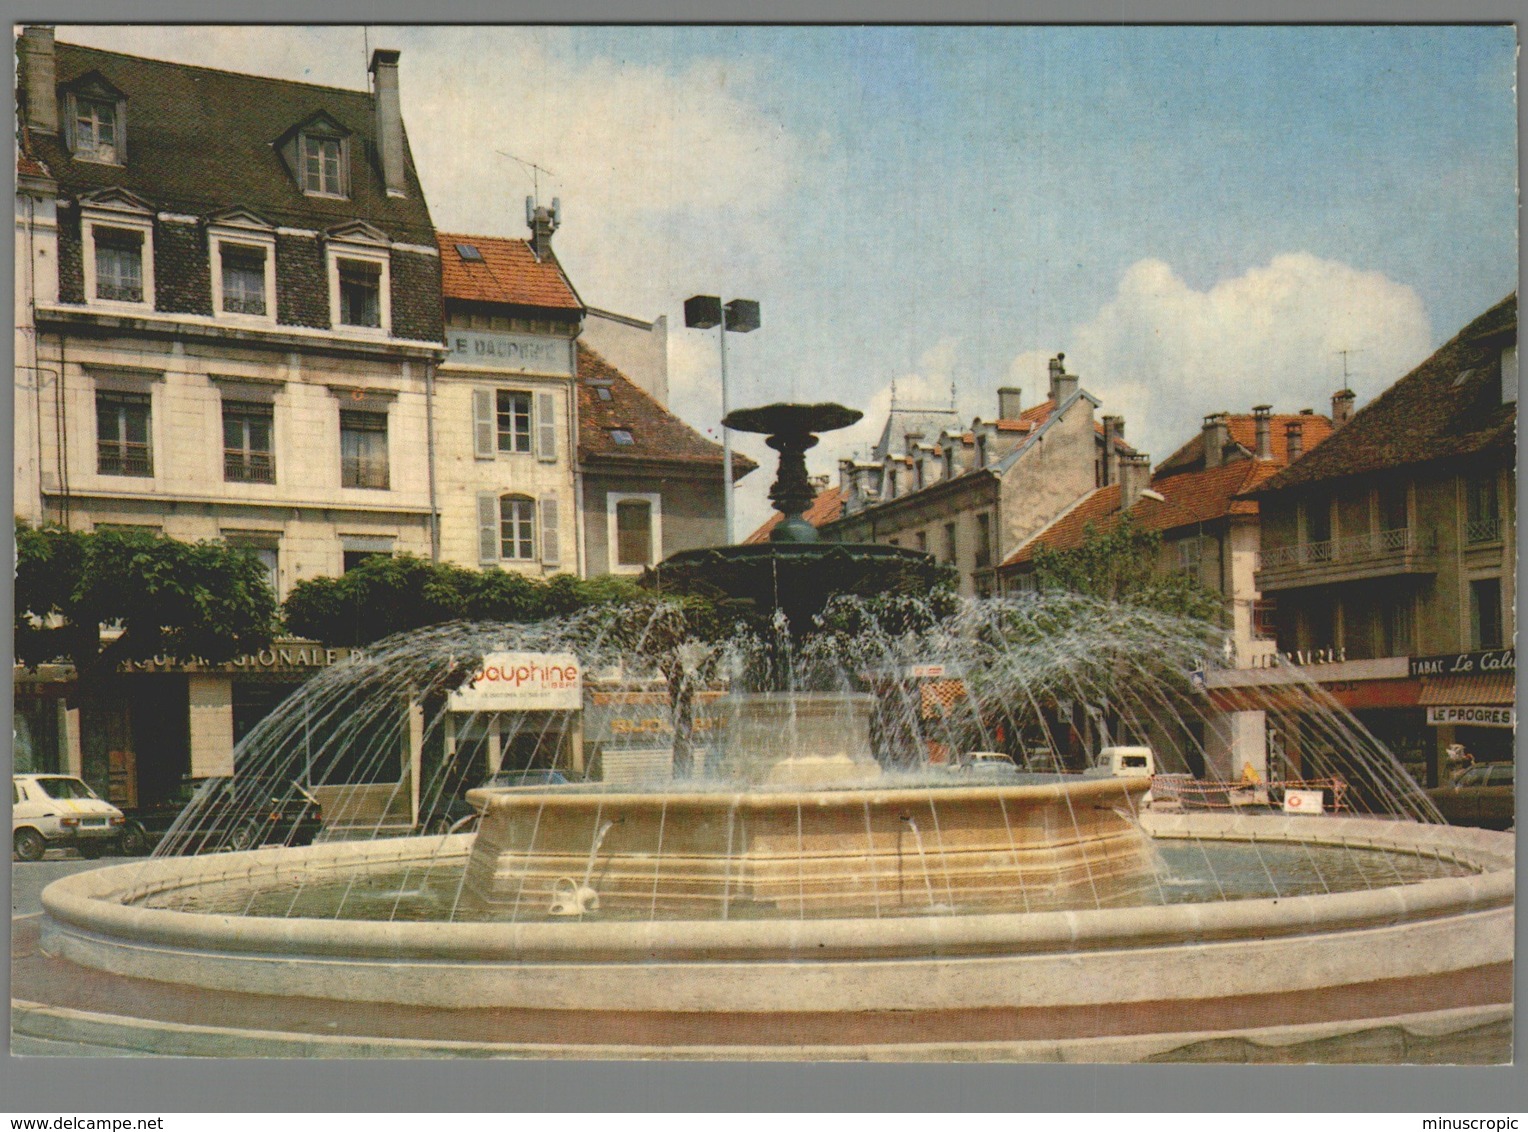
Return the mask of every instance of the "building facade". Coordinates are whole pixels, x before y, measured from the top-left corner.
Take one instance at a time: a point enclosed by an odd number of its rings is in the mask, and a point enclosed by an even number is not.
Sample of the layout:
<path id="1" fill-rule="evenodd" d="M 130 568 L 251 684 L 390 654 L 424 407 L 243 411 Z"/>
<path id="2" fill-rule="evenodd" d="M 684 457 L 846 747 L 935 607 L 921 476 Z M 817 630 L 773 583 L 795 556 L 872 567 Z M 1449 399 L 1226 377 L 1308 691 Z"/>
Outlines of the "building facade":
<path id="1" fill-rule="evenodd" d="M 399 113 L 397 52 L 374 53 L 371 93 L 254 77 L 56 43 L 49 28 L 28 27 L 19 39 L 22 141 L 17 196 L 15 466 L 17 516 L 85 531 L 123 525 L 244 547 L 263 561 L 278 597 L 302 578 L 336 574 L 370 553 L 432 552 L 428 389 L 442 348 L 439 251 Z M 36 760 L 76 772 L 129 804 L 157 800 L 182 775 L 228 772 L 236 739 L 319 664 L 304 661 L 202 672 L 185 665 L 133 671 L 86 692 L 65 678 L 23 684 L 17 710 L 37 737 Z M 155 757 L 135 770 L 138 751 Z"/>
<path id="2" fill-rule="evenodd" d="M 1003 558 L 1099 485 L 1118 481 L 1122 461 L 1135 458 L 1123 439 L 1123 419 L 1095 416 L 1101 402 L 1080 387 L 1078 375 L 1066 373 L 1063 354 L 1051 360 L 1047 399 L 1025 410 L 1020 389 L 1009 387 L 998 390 L 998 416 L 989 420 L 978 417 L 969 428 L 962 427 L 951 410 L 893 408 L 881 437 L 869 459 L 840 461 L 838 492 L 842 500 L 842 516 L 823 525 L 823 537 L 834 541 L 887 543 L 921 550 L 956 569 L 962 594 L 986 596 L 998 591 L 997 569 Z"/>
<path id="3" fill-rule="evenodd" d="M 1243 495 L 1331 436 L 1334 422 L 1312 412 L 1277 414 L 1264 404 L 1249 414 L 1215 413 L 1206 416 L 1201 431 L 1149 474 L 1142 454 L 1121 460 L 1121 478 L 1088 494 L 1009 556 L 1000 568 L 1003 592 L 1027 591 L 1036 587 L 1035 556 L 1040 547 L 1062 551 L 1083 544 L 1090 531 L 1106 533 L 1128 516 L 1138 530 L 1159 532 L 1162 540 L 1155 571 L 1186 576 L 1219 602 L 1221 622 L 1228 631 L 1225 665 L 1250 668 L 1268 663 L 1275 650 L 1272 618 L 1254 579 L 1260 546 L 1258 501 Z M 1235 779 L 1249 768 L 1260 776 L 1267 776 L 1265 723 L 1260 712 L 1209 712 L 1204 726 L 1191 720 L 1181 733 L 1145 736 L 1168 767 L 1222 779 Z M 1081 748 L 1097 751 L 1089 731 L 1094 716 L 1077 705 L 1074 719 L 1053 729 L 1053 734 L 1079 736 Z M 1334 398 L 1334 412 L 1341 421 L 1351 401 L 1343 393 Z M 1084 750 L 1057 753 L 1081 762 Z"/>
<path id="4" fill-rule="evenodd" d="M 577 352 L 578 444 L 584 559 L 588 574 L 638 574 L 679 550 L 725 544 L 723 465 L 721 446 L 701 436 L 594 350 L 580 343 Z M 758 466 L 745 456 L 733 454 L 734 482 Z"/>
<path id="5" fill-rule="evenodd" d="M 550 209 L 536 208 L 530 240 L 439 234 L 448 354 L 436 374 L 433 423 L 443 559 L 463 566 L 500 568 L 536 577 L 562 572 L 582 574 L 576 494 L 577 411 L 574 395 L 576 349 L 584 308 L 550 250 L 555 218 Z"/>
<path id="6" fill-rule="evenodd" d="M 1516 295 L 1494 306 L 1360 412 L 1330 441 L 1255 489 L 1263 517 L 1258 587 L 1270 602 L 1278 649 L 1285 660 L 1299 665 L 1395 752 L 1417 781 L 1433 786 L 1446 776 L 1446 750 L 1459 742 L 1478 761 L 1511 760 L 1513 735 L 1516 544 L 1515 523 Z M 1302 720 L 1292 717 L 1276 721 L 1285 761 L 1298 767 L 1302 745 L 1317 741 Z M 1233 699 L 1235 687 L 1269 678 L 1255 671 L 1219 674 L 1212 682 Z"/>

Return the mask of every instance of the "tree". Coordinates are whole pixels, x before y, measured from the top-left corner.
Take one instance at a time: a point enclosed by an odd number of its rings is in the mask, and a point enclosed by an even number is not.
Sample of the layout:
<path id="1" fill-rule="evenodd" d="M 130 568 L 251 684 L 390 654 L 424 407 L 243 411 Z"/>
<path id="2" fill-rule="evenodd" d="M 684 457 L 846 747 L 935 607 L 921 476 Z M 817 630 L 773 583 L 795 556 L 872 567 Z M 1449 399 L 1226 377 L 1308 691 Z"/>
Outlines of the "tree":
<path id="1" fill-rule="evenodd" d="M 267 646 L 277 627 L 276 604 L 262 565 L 252 555 L 218 542 L 187 543 L 147 531 L 106 529 L 88 533 L 51 526 L 34 527 L 16 520 L 17 559 L 14 618 L 17 659 L 32 667 L 58 659 L 71 662 L 82 679 L 125 662 L 162 655 L 220 663 Z M 102 625 L 116 626 L 120 634 L 101 633 Z"/>
<path id="2" fill-rule="evenodd" d="M 1140 529 L 1127 511 L 1116 524 L 1101 532 L 1091 523 L 1085 526 L 1082 543 L 1075 547 L 1057 550 L 1041 545 L 1034 553 L 1035 570 L 1040 589 L 1060 589 L 1118 603 L 1141 606 L 1163 612 L 1218 623 L 1221 613 L 1219 600 L 1203 586 L 1183 574 L 1163 572 L 1160 567 L 1162 540 L 1160 532 Z"/>
<path id="3" fill-rule="evenodd" d="M 284 604 L 285 621 L 290 631 L 334 645 L 362 646 L 396 633 L 456 620 L 530 623 L 592 607 L 631 600 L 644 592 L 632 580 L 610 577 L 583 579 L 562 573 L 544 581 L 494 569 L 479 571 L 407 555 L 371 557 L 341 576 L 308 579 L 295 585 Z"/>

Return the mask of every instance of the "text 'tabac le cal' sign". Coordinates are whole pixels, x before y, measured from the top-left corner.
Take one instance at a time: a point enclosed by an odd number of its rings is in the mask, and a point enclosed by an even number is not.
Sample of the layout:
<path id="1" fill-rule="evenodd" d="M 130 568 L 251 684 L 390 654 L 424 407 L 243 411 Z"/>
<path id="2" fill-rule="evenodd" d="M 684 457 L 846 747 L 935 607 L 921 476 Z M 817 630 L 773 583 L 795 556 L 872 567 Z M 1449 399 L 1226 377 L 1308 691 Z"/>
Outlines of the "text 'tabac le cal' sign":
<path id="1" fill-rule="evenodd" d="M 449 710 L 463 712 L 546 710 L 578 710 L 581 706 L 581 675 L 577 658 L 571 654 L 496 653 L 484 656 L 482 665 L 467 685 L 451 694 L 448 703 Z"/>

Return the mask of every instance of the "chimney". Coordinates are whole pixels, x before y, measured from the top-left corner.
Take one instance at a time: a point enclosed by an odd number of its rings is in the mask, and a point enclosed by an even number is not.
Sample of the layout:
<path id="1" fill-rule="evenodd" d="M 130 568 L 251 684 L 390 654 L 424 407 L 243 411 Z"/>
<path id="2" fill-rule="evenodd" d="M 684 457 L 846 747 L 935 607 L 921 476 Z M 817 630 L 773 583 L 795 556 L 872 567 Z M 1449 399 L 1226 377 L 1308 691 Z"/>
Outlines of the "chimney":
<path id="1" fill-rule="evenodd" d="M 1271 405 L 1264 404 L 1253 407 L 1255 430 L 1256 457 L 1261 460 L 1269 460 L 1273 459 L 1271 432 Z"/>
<path id="2" fill-rule="evenodd" d="M 1228 440 L 1228 413 L 1219 412 L 1206 415 L 1203 419 L 1203 438 L 1204 464 L 1206 468 L 1217 467 L 1221 465 L 1225 446 Z"/>
<path id="3" fill-rule="evenodd" d="M 538 261 L 543 262 L 554 258 L 551 243 L 552 236 L 560 225 L 560 209 L 558 200 L 554 198 L 551 209 L 535 204 L 527 197 L 527 219 L 532 232 L 531 247 Z"/>
<path id="4" fill-rule="evenodd" d="M 1356 394 L 1350 389 L 1342 389 L 1333 394 L 1331 400 L 1331 422 L 1334 430 L 1340 428 L 1348 422 L 1353 416 Z"/>
<path id="5" fill-rule="evenodd" d="M 998 418 L 1005 420 L 1017 420 L 1021 414 L 1021 389 L 1017 387 L 1001 387 L 997 390 L 998 398 Z"/>
<path id="6" fill-rule="evenodd" d="M 1064 365 L 1064 353 L 1058 353 L 1049 363 L 1050 387 L 1050 398 L 1058 408 L 1063 404 L 1078 390 L 1078 375 L 1066 373 Z"/>
<path id="7" fill-rule="evenodd" d="M 21 57 L 21 89 L 24 126 L 36 132 L 56 135 L 59 130 L 55 59 L 54 32 L 53 27 L 30 25 L 24 28 L 18 42 L 18 52 Z"/>
<path id="8" fill-rule="evenodd" d="M 1118 479 L 1116 454 L 1118 450 L 1117 442 L 1123 435 L 1123 420 L 1117 415 L 1106 415 L 1102 417 L 1103 438 L 1102 477 L 1101 484 L 1106 485 Z"/>
<path id="9" fill-rule="evenodd" d="M 404 151 L 404 138 L 398 76 L 399 51 L 379 48 L 373 52 L 369 68 L 373 78 L 373 94 L 376 122 L 376 145 L 388 196 L 406 196 Z"/>
<path id="10" fill-rule="evenodd" d="M 1287 459 L 1291 464 L 1303 454 L 1303 420 L 1296 419 L 1286 422 L 1286 439 Z"/>
<path id="11" fill-rule="evenodd" d="M 1120 504 L 1121 510 L 1127 510 L 1137 502 L 1141 493 L 1150 485 L 1150 459 L 1148 454 L 1143 453 L 1121 454 L 1119 461 Z"/>

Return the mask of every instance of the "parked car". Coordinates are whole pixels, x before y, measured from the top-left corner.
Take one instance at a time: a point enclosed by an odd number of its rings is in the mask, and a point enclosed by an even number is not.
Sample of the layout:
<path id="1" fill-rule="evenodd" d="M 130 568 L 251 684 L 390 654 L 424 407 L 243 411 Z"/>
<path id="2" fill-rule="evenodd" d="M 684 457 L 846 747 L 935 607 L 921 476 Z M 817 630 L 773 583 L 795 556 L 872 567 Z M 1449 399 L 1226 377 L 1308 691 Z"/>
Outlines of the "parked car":
<path id="1" fill-rule="evenodd" d="M 1003 752 L 981 751 L 971 751 L 962 755 L 954 762 L 950 764 L 950 771 L 983 780 L 1015 778 L 1020 772 L 1012 757 Z"/>
<path id="2" fill-rule="evenodd" d="M 117 847 L 123 835 L 125 819 L 121 810 L 98 797 L 83 780 L 72 776 L 44 774 L 13 775 L 13 854 L 21 861 L 40 861 L 48 847 L 73 847 L 85 858 L 94 858 Z"/>
<path id="3" fill-rule="evenodd" d="M 1464 771 L 1449 784 L 1426 790 L 1427 795 L 1450 824 L 1478 826 L 1497 829 L 1507 829 L 1514 824 L 1514 764 L 1507 762 L 1478 764 Z"/>
<path id="4" fill-rule="evenodd" d="M 175 792 L 161 804 L 133 809 L 128 814 L 122 849 L 131 853 L 144 853 L 164 841 L 167 852 L 186 854 L 252 849 L 266 844 L 309 845 L 322 828 L 322 808 L 317 798 L 298 782 L 285 779 L 233 776 L 184 779 Z"/>

